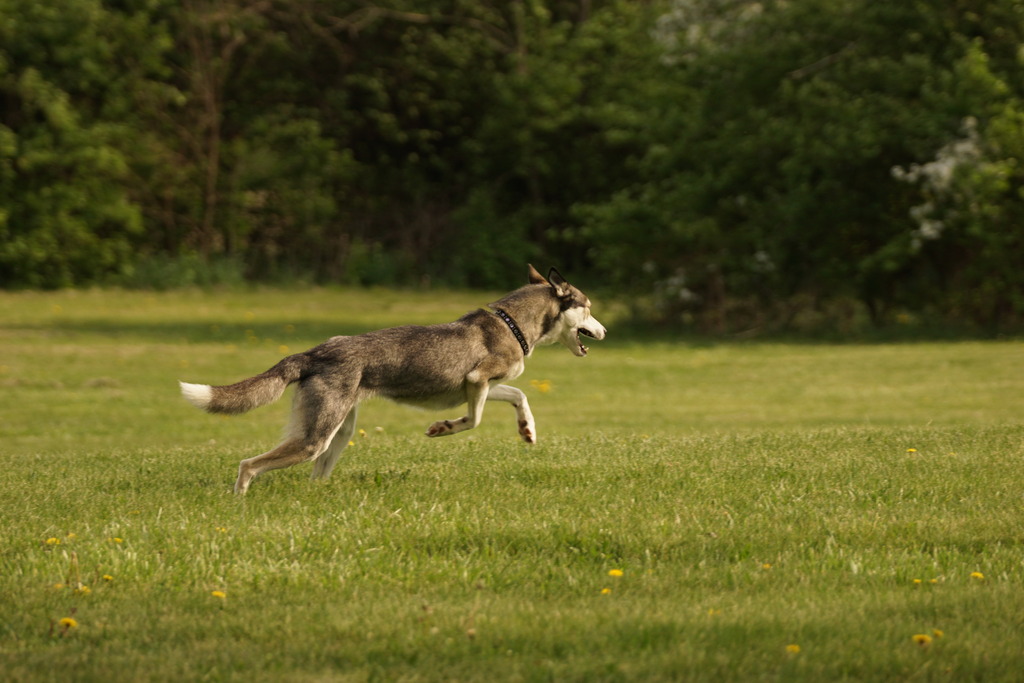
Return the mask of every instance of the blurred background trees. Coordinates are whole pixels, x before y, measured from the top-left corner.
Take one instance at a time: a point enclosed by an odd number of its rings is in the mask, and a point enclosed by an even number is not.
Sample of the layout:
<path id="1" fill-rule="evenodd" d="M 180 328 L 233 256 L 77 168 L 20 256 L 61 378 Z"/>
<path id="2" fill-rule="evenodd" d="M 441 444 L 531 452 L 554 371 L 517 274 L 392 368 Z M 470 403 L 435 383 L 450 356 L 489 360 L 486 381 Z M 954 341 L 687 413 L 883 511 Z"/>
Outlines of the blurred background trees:
<path id="1" fill-rule="evenodd" d="M 167 286 L 248 280 L 505 288 L 521 279 L 526 260 L 557 264 L 577 280 L 630 295 L 637 316 L 720 331 L 841 323 L 859 311 L 878 324 L 909 316 L 1001 329 L 1024 320 L 1024 168 L 1024 1 L 924 0 L 888 4 L 860 0 L 390 0 L 0 0 L 0 287 L 53 287 L 104 284 Z"/>

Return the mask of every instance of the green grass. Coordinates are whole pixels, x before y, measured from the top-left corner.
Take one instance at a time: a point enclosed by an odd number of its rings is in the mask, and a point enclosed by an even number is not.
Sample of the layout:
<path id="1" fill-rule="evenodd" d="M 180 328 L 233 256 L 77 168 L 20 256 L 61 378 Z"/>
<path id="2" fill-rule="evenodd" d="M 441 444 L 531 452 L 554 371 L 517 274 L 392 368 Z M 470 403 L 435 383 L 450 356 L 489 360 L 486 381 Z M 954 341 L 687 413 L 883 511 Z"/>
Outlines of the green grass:
<path id="1" fill-rule="evenodd" d="M 864 345 L 620 343 L 612 332 L 581 361 L 559 346 L 539 349 L 516 384 L 530 395 L 541 441 L 532 448 L 517 442 L 512 409 L 489 403 L 480 429 L 436 441 L 421 435 L 437 414 L 371 401 L 360 410 L 363 430 L 327 482 L 309 482 L 309 466 L 265 474 L 243 499 L 230 494 L 238 461 L 273 446 L 287 418 L 287 400 L 242 417 L 204 415 L 179 399 L 175 380 L 221 383 L 242 379 L 330 335 L 401 323 L 446 321 L 494 298 L 481 294 L 269 290 L 252 292 L 143 294 L 112 291 L 0 294 L 0 665 L 3 680 L 489 681 L 1018 680 L 1024 667 L 1024 510 L 1023 345 L 1017 341 Z M 917 633 L 933 637 L 926 647 L 912 641 Z M 549 380 L 545 394 L 529 380 Z"/>

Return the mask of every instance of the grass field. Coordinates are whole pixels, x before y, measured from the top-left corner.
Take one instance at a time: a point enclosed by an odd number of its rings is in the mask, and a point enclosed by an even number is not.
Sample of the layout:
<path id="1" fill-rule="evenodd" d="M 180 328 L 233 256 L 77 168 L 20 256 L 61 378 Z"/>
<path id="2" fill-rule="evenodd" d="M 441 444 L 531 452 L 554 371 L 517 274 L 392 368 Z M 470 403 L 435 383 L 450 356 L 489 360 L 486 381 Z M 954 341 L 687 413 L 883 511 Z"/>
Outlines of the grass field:
<path id="1" fill-rule="evenodd" d="M 309 482 L 309 466 L 268 473 L 242 499 L 230 493 L 239 460 L 272 447 L 286 422 L 287 400 L 234 419 L 205 415 L 180 400 L 176 380 L 223 384 L 252 375 L 330 335 L 401 323 L 446 321 L 492 299 L 479 294 L 267 290 L 254 292 L 145 294 L 120 291 L 0 294 L 0 679 L 109 681 L 228 680 L 263 681 L 759 681 L 1019 681 L 1024 670 L 1024 344 L 1014 341 L 869 345 L 644 343 L 616 341 L 616 326 L 580 360 L 561 347 L 539 348 L 516 384 L 530 395 L 541 441 L 531 448 L 517 441 L 512 409 L 489 403 L 479 430 L 435 441 L 421 435 L 433 419 L 455 417 L 370 401 L 360 410 L 362 430 L 327 482 Z"/>

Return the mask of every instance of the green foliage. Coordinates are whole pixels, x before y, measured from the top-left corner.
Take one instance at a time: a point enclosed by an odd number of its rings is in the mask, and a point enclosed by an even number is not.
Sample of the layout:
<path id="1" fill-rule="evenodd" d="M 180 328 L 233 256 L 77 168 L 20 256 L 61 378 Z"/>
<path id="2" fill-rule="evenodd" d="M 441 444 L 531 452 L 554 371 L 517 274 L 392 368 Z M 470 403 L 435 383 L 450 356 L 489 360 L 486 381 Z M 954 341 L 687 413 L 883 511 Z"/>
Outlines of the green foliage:
<path id="1" fill-rule="evenodd" d="M 244 265 L 237 260 L 228 258 L 204 259 L 195 254 L 184 253 L 174 256 L 163 254 L 153 254 L 134 259 L 119 276 L 108 278 L 107 284 L 137 289 L 166 290 L 193 287 L 205 288 L 227 286 L 240 286 L 246 282 Z"/>
<path id="2" fill-rule="evenodd" d="M 888 3 L 859 0 L 647 0 L 431 0 L 427 2 L 142 0 L 124 3 L 0 1 L 0 286 L 62 286 L 131 279 L 156 262 L 240 263 L 247 280 L 502 287 L 527 259 L 545 261 L 628 294 L 643 318 L 719 331 L 781 328 L 835 307 L 858 307 L 880 325 L 909 313 L 996 330 L 1024 323 L 1024 284 L 1012 259 L 1024 240 L 1019 213 L 1024 7 L 1018 0 Z M 956 169 L 940 188 L 915 169 L 937 169 L 940 161 Z"/>
<path id="3" fill-rule="evenodd" d="M 0 102 L 4 102 L 0 126 L 0 268 L 0 285 L 59 286 L 87 283 L 103 275 L 122 270 L 131 260 L 132 238 L 142 230 L 141 210 L 130 201 L 124 183 L 128 178 L 128 163 L 117 143 L 125 128 L 101 113 L 119 93 L 107 92 L 104 73 L 114 71 L 117 57 L 109 36 L 111 16 L 99 2 L 40 3 L 5 0 L 0 6 L 4 20 L 0 25 Z"/>
<path id="4" fill-rule="evenodd" d="M 452 218 L 455 228 L 449 241 L 440 247 L 444 257 L 436 266 L 441 269 L 437 275 L 440 281 L 463 287 L 470 285 L 496 290 L 508 289 L 508 284 L 522 281 L 523 264 L 531 262 L 539 256 L 537 248 L 529 238 L 530 214 L 526 209 L 515 214 L 506 214 L 497 209 L 495 198 L 485 191 L 478 191 L 468 197 L 464 205 L 452 214 Z"/>
<path id="5" fill-rule="evenodd" d="M 934 160 L 902 174 L 903 178 L 921 186 L 925 201 L 911 210 L 920 227 L 913 234 L 913 248 L 940 267 L 943 302 L 961 315 L 991 329 L 998 329 L 1001 321 L 1018 316 L 1024 305 L 1024 281 L 1013 256 L 1024 244 L 1024 232 L 1017 228 L 1022 217 L 1018 203 L 1023 188 L 1018 155 L 1024 135 L 1024 113 L 1008 107 L 990 117 L 985 132 L 979 131 L 979 122 L 972 117 L 964 120 L 962 137 L 941 148 Z"/>
<path id="6" fill-rule="evenodd" d="M 345 190 L 359 170 L 349 151 L 338 149 L 337 141 L 325 135 L 318 120 L 303 117 L 287 107 L 256 118 L 248 126 L 245 134 L 231 143 L 228 153 L 233 174 L 229 197 L 240 205 L 232 206 L 228 215 L 232 223 L 226 234 L 225 250 L 244 260 L 253 279 L 266 279 L 279 271 L 325 273 L 338 277 L 351 253 L 341 253 L 331 248 L 347 237 L 332 228 L 339 219 L 339 205 L 345 198 Z"/>
<path id="7" fill-rule="evenodd" d="M 680 83 L 663 105 L 664 117 L 655 120 L 643 166 L 647 179 L 601 203 L 579 208 L 593 241 L 626 245 L 604 255 L 601 265 L 623 285 L 634 284 L 639 291 L 660 293 L 660 310 L 668 319 L 691 311 L 715 327 L 733 313 L 728 302 L 755 301 L 763 319 L 773 318 L 773 308 L 803 294 L 818 302 L 853 296 L 861 299 L 878 321 L 897 305 L 916 309 L 943 301 L 943 289 L 934 285 L 939 273 L 912 245 L 914 195 L 890 173 L 892 168 L 931 156 L 955 136 L 963 118 L 974 115 L 985 123 L 1000 110 L 1018 111 L 1018 99 L 984 50 L 1023 28 L 1019 14 L 1011 27 L 986 24 L 977 15 L 936 3 L 890 4 L 805 0 L 793 3 L 679 3 L 661 26 Z M 1019 233 L 1019 223 L 997 219 L 983 230 L 994 233 Z M 948 249 L 980 255 L 979 245 L 951 244 Z M 1007 205 L 1007 198 L 988 192 L 984 201 Z M 1002 62 L 1003 73 L 1016 73 L 1016 66 Z M 992 288 L 1009 284 L 996 277 Z"/>
<path id="8" fill-rule="evenodd" d="M 265 4 L 161 1 L 112 6 L 72 2 L 69 9 L 7 0 L 5 105 L 2 121 L 5 285 L 77 285 L 127 273 L 136 257 L 151 264 L 196 254 L 203 260 L 241 259 L 251 279 L 279 278 L 284 273 L 337 282 L 427 282 L 494 286 L 509 274 L 512 261 L 533 253 L 581 270 L 589 262 L 574 241 L 573 203 L 598 198 L 622 179 L 606 170 L 641 150 L 632 134 L 644 126 L 631 103 L 647 85 L 634 77 L 638 66 L 656 59 L 657 46 L 644 38 L 654 15 L 648 7 L 622 2 L 507 3 L 455 0 L 385 8 L 360 2 Z M 51 168 L 29 164 L 36 146 Z"/>

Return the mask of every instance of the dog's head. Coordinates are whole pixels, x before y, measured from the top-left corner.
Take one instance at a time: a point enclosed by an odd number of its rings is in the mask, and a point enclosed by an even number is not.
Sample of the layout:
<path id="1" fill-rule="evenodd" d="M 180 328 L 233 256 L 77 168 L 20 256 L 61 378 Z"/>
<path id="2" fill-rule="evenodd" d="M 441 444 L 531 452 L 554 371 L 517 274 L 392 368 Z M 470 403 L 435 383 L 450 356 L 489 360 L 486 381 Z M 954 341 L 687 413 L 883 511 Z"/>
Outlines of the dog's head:
<path id="1" fill-rule="evenodd" d="M 529 265 L 529 279 L 531 284 L 547 286 L 551 288 L 551 294 L 557 302 L 559 310 L 551 326 L 537 343 L 539 345 L 560 342 L 577 356 L 581 357 L 587 355 L 588 348 L 581 342 L 581 336 L 600 340 L 606 336 L 606 328 L 591 315 L 591 301 L 578 289 L 567 282 L 556 269 L 551 268 L 546 279 L 531 265 Z"/>

